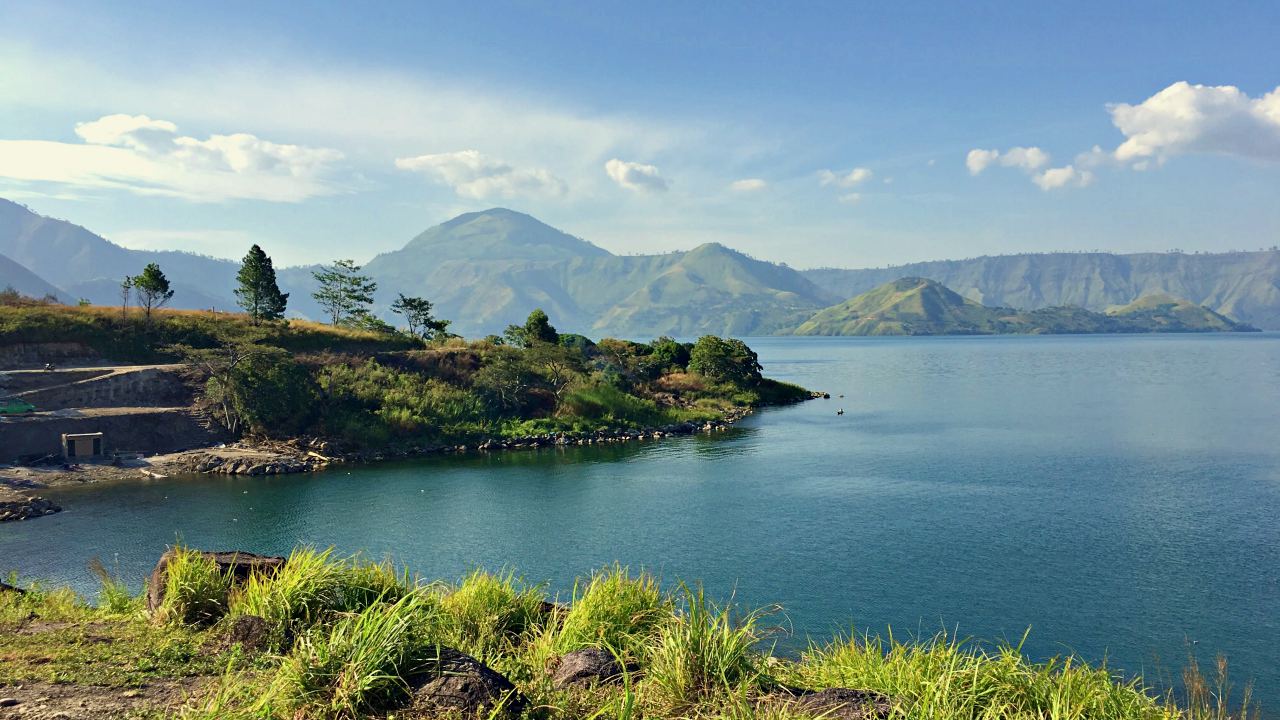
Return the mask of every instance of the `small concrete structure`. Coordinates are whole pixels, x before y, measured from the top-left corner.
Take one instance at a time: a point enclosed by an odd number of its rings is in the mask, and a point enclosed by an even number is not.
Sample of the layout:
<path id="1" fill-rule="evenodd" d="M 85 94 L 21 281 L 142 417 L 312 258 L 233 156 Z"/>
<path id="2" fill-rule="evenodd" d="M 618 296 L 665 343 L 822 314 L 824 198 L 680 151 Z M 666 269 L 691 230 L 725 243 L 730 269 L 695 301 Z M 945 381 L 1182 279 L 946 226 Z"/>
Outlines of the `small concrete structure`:
<path id="1" fill-rule="evenodd" d="M 65 459 L 88 459 L 99 458 L 103 456 L 103 432 L 66 434 L 61 434 L 62 444 L 62 454 Z"/>

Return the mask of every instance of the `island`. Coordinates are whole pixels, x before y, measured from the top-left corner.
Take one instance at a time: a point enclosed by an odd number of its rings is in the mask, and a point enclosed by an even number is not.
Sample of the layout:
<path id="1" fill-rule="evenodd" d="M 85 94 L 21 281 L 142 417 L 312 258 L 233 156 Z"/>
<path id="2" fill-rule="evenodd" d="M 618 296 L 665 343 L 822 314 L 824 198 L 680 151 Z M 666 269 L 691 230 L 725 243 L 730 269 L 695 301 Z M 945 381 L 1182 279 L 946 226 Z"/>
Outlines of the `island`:
<path id="1" fill-rule="evenodd" d="M 1097 312 L 1070 305 L 1046 307 L 1028 311 L 986 306 L 927 278 L 904 277 L 819 311 L 789 332 L 794 335 L 857 336 L 926 335 L 1063 334 L 1242 332 L 1256 332 L 1257 328 L 1236 321 L 1212 310 L 1165 294 L 1150 294 L 1124 305 Z"/>

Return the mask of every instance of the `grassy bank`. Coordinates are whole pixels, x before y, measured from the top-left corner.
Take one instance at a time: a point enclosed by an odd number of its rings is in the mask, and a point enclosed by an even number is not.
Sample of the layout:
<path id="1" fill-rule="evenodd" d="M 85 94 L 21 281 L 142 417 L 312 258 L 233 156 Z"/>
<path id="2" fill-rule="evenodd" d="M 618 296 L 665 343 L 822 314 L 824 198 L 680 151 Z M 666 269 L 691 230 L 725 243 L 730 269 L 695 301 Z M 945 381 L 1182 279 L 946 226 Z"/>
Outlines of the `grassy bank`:
<path id="1" fill-rule="evenodd" d="M 1068 656 L 1035 665 L 1010 646 L 990 647 L 940 636 L 920 642 L 861 637 L 812 646 L 797 658 L 773 653 L 780 614 L 718 605 L 693 586 L 664 584 L 647 573 L 611 566 L 579 580 L 570 596 L 549 603 L 544 589 L 508 573 L 475 572 L 455 583 L 424 582 L 391 565 L 301 549 L 273 576 L 256 576 L 238 585 L 195 552 L 179 552 L 167 578 L 165 599 L 152 618 L 145 615 L 141 598 L 109 579 L 97 606 L 85 604 L 66 591 L 0 592 L 0 685 L 47 682 L 123 689 L 187 679 L 191 694 L 176 707 L 154 708 L 139 716 L 198 718 L 321 718 L 462 717 L 457 713 L 421 715 L 410 709 L 416 689 L 449 647 L 468 654 L 510 680 L 525 702 L 518 716 L 532 718 L 797 718 L 823 715 L 800 707 L 784 689 L 854 688 L 881 694 L 883 717 L 960 718 L 1221 719 L 1232 716 L 1203 678 L 1190 674 L 1191 695 L 1178 701 Z M 603 648 L 628 668 L 614 683 L 559 688 L 550 672 L 559 656 L 585 648 Z M 247 615 L 262 619 L 262 632 L 252 647 L 226 640 Z M 481 716 L 501 717 L 501 706 Z"/>
<path id="2" fill-rule="evenodd" d="M 31 301 L 0 306 L 0 345 L 46 343 L 79 343 L 103 357 L 118 361 L 141 362 L 170 361 L 182 358 L 171 349 L 176 345 L 210 349 L 226 343 L 247 342 L 264 343 L 294 353 L 329 351 L 368 353 L 410 349 L 421 345 L 409 338 L 346 327 L 337 327 L 301 320 L 253 325 L 245 314 L 199 310 L 155 309 L 149 321 L 140 310 L 93 306 L 69 306 Z"/>

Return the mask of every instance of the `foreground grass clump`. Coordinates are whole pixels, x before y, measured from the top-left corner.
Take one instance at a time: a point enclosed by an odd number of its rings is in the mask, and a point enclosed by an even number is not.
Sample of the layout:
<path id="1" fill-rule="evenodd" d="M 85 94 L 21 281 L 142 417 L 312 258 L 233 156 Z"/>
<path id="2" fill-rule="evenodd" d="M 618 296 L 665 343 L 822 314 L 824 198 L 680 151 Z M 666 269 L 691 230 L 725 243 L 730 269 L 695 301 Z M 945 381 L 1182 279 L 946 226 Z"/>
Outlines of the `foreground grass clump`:
<path id="1" fill-rule="evenodd" d="M 231 589 L 231 578 L 220 570 L 216 561 L 196 551 L 181 546 L 174 548 L 174 554 L 167 567 L 164 599 L 157 611 L 157 618 L 163 622 L 174 622 L 191 625 L 205 624 L 213 621 L 225 614 Z"/>
<path id="2" fill-rule="evenodd" d="M 263 618 L 271 629 L 273 647 L 284 648 L 288 642 L 318 626 L 328 624 L 336 613 L 358 612 L 376 603 L 393 602 L 408 593 L 408 577 L 398 576 L 390 563 L 371 563 L 357 557 L 339 558 L 330 550 L 318 551 L 311 548 L 298 548 L 290 554 L 283 568 L 269 575 L 254 575 L 233 593 L 229 608 L 231 615 L 249 615 Z"/>
<path id="3" fill-rule="evenodd" d="M 358 717 L 364 712 L 394 707 L 409 694 L 409 680 L 422 673 L 439 654 L 433 631 L 440 611 L 438 603 L 423 595 L 409 594 L 392 603 L 374 603 L 359 612 L 341 615 L 330 628 L 315 628 L 299 639 L 292 652 L 282 661 L 267 698 L 276 702 L 282 708 L 295 714 L 323 717 Z"/>
<path id="4" fill-rule="evenodd" d="M 299 548 L 281 570 L 236 584 L 197 561 L 194 551 L 180 551 L 164 608 L 152 619 L 141 611 L 140 597 L 105 574 L 101 604 L 91 606 L 67 590 L 0 591 L 0 687 L 51 681 L 66 686 L 140 688 L 176 682 L 190 692 L 145 717 L 298 720 L 467 716 L 410 713 L 418 687 L 429 678 L 440 678 L 442 657 L 467 652 L 512 682 L 527 701 L 520 716 L 530 720 L 675 718 L 799 720 L 830 711 L 799 706 L 792 689 L 848 688 L 879 694 L 887 718 L 1109 720 L 1225 720 L 1259 715 L 1232 703 L 1224 662 L 1211 682 L 1189 665 L 1181 694 L 1156 694 L 1142 682 L 1067 656 L 1033 664 L 1012 645 L 988 646 L 945 636 L 913 641 L 864 636 L 813 645 L 794 658 L 774 653 L 770 614 L 712 602 L 699 587 L 680 584 L 667 591 L 655 576 L 613 565 L 578 581 L 568 603 L 560 604 L 513 573 L 471 573 L 455 584 L 416 582 L 390 564 Z M 612 684 L 559 685 L 551 678 L 562 655 L 588 648 L 604 649 L 620 661 L 621 677 Z M 226 642 L 232 627 L 249 614 L 262 618 L 271 633 L 265 652 Z M 228 613 L 212 626 L 210 614 Z"/>

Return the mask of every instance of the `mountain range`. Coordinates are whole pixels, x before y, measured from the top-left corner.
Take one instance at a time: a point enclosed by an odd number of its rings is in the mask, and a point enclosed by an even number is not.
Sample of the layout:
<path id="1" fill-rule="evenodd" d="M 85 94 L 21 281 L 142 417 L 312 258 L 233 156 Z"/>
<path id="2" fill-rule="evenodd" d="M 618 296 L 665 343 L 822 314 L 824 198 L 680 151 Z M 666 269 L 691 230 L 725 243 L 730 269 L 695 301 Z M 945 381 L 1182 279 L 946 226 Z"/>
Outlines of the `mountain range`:
<path id="1" fill-rule="evenodd" d="M 932 279 L 905 277 L 885 284 L 837 305 L 822 310 L 792 331 L 797 335 L 881 336 L 890 335 L 1079 334 L 1173 332 L 1248 332 L 1256 328 L 1232 320 L 1210 309 L 1164 294 L 1146 295 L 1131 303 L 1096 312 L 1075 306 L 1053 306 L 1024 311 L 1002 307 L 990 307 L 964 297 Z"/>
<path id="2" fill-rule="evenodd" d="M 656 255 L 619 256 L 516 211 L 499 208 L 462 215 L 422 232 L 399 249 L 376 256 L 363 269 L 380 284 L 374 309 L 389 320 L 388 307 L 398 292 L 432 299 L 439 316 L 453 320 L 452 330 L 471 337 L 499 331 L 508 324 L 522 321 L 533 307 L 543 307 L 560 329 L 596 336 L 650 337 L 663 334 L 689 337 L 705 333 L 745 336 L 789 332 L 819 311 L 903 276 L 927 277 L 980 304 L 1031 309 L 1073 304 L 1097 312 L 1158 292 L 1184 299 L 1238 320 L 1269 329 L 1280 329 L 1280 250 L 1211 254 L 1058 254 L 1016 255 L 924 263 L 890 268 L 798 270 L 756 259 L 714 242 L 687 251 Z M 53 294 L 68 302 L 82 297 L 96 304 L 118 304 L 120 280 L 151 262 L 159 263 L 173 284 L 175 308 L 232 308 L 236 262 L 182 252 L 126 249 L 70 222 L 42 216 L 21 205 L 0 199 L 0 257 L 0 288 L 10 284 L 28 294 Z M 307 317 L 323 316 L 310 296 L 315 288 L 311 266 L 278 268 L 279 283 L 290 294 L 290 312 Z"/>

